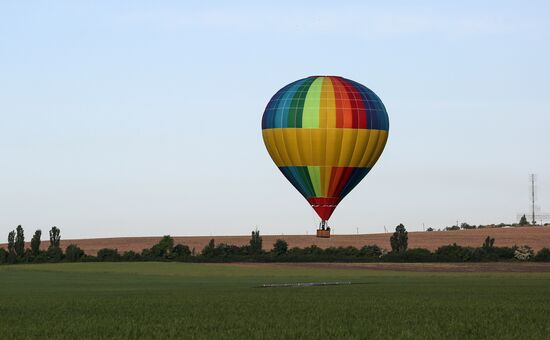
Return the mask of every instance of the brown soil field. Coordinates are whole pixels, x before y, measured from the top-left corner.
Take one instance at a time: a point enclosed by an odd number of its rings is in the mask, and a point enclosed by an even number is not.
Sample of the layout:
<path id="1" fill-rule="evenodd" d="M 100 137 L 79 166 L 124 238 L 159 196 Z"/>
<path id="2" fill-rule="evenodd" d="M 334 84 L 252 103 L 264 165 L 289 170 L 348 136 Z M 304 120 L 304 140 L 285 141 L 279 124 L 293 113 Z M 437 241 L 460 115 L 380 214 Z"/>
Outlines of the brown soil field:
<path id="1" fill-rule="evenodd" d="M 494 228 L 452 231 L 409 232 L 409 248 L 421 247 L 434 250 L 440 246 L 455 243 L 464 246 L 481 246 L 484 240 L 488 236 L 495 238 L 495 246 L 528 245 L 536 251 L 544 247 L 550 248 L 550 227 L 517 227 L 515 228 Z M 334 235 L 328 239 L 317 238 L 311 235 L 262 235 L 264 249 L 269 250 L 277 239 L 283 239 L 287 241 L 290 247 L 303 247 L 314 245 L 324 248 L 330 247 L 349 246 L 361 247 L 370 244 L 376 244 L 387 249 L 391 249 L 389 239 L 392 233 L 380 233 L 378 234 L 343 235 Z M 64 248 L 70 244 L 75 244 L 82 248 L 86 253 L 95 255 L 100 248 L 116 248 L 121 252 L 132 250 L 137 252 L 145 248 L 151 248 L 162 236 L 153 236 L 151 237 L 128 237 L 106 238 L 61 240 L 61 246 Z M 250 235 L 243 236 L 174 236 L 175 243 L 183 243 L 199 252 L 213 237 L 216 243 L 224 243 L 236 245 L 244 245 L 249 243 Z M 43 241 L 41 246 L 45 249 L 48 245 L 49 241 Z M 3 243 L 0 247 L 7 247 Z"/>

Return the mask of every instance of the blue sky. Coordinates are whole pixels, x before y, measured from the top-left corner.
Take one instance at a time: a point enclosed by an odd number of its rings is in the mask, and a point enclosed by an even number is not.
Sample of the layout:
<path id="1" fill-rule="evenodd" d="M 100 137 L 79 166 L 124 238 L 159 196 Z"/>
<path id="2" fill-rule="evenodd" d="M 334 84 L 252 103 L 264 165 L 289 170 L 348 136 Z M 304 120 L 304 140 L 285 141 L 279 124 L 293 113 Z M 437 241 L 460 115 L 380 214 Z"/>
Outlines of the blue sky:
<path id="1" fill-rule="evenodd" d="M 539 205 L 550 212 L 550 157 L 548 135 L 550 123 L 550 7 L 545 2 L 471 1 L 450 4 L 437 1 L 367 2 L 259 2 L 5 1 L 0 4 L 0 236 L 22 223 L 28 231 L 59 225 L 65 238 L 113 236 L 246 234 L 257 225 L 264 234 L 301 234 L 315 230 L 316 218 L 308 204 L 280 174 L 265 151 L 259 123 L 266 104 L 277 89 L 297 79 L 316 74 L 339 75 L 360 82 L 375 91 L 385 103 L 390 117 L 390 138 L 381 159 L 365 180 L 342 202 L 330 220 L 336 233 L 379 232 L 403 222 L 410 230 L 422 229 L 422 225 L 440 227 L 464 221 L 471 223 L 514 222 L 517 213 L 528 209 L 527 176 L 531 171 L 539 174 Z"/>

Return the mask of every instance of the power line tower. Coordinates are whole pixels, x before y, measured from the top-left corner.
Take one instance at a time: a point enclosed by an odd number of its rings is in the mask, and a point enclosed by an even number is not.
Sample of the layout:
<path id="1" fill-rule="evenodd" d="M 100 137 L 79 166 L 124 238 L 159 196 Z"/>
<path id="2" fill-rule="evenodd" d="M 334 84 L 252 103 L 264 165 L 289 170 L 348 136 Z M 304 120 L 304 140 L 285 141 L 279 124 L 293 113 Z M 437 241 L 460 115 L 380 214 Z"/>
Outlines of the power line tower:
<path id="1" fill-rule="evenodd" d="M 535 181 L 536 183 L 536 174 L 530 174 L 529 177 L 529 194 L 531 201 L 531 208 L 532 224 L 534 225 L 536 224 L 535 211 L 536 210 L 535 205 L 537 193 L 536 186 Z"/>
<path id="2" fill-rule="evenodd" d="M 550 214 L 542 213 L 540 211 L 540 207 L 536 204 L 538 197 L 538 190 L 536 182 L 537 182 L 537 174 L 529 174 L 528 180 L 529 186 L 529 197 L 530 205 L 529 210 L 531 211 L 527 214 L 518 214 L 518 218 L 520 218 L 524 215 L 528 215 L 531 219 L 531 222 L 534 226 L 537 222 L 537 218 L 543 225 L 543 220 L 547 220 L 550 219 Z"/>

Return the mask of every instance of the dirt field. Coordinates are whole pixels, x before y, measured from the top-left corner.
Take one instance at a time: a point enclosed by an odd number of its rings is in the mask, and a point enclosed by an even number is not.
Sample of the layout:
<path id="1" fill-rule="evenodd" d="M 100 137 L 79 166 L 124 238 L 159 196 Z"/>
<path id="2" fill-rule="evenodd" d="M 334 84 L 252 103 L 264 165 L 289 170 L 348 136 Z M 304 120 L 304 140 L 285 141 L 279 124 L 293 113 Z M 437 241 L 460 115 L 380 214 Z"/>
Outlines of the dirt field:
<path id="1" fill-rule="evenodd" d="M 550 227 L 523 227 L 521 228 L 499 228 L 472 230 L 421 232 L 409 232 L 409 248 L 421 247 L 433 250 L 440 246 L 455 243 L 465 246 L 481 246 L 487 236 L 495 237 L 495 246 L 529 245 L 536 250 L 546 247 L 550 247 Z M 305 247 L 314 244 L 322 248 L 344 246 L 350 246 L 361 247 L 368 244 L 376 244 L 387 249 L 391 248 L 389 242 L 391 233 L 383 234 L 343 235 L 335 235 L 329 239 L 320 239 L 310 235 L 262 235 L 264 248 L 269 251 L 275 241 L 280 238 L 286 240 L 290 247 Z M 129 250 L 140 251 L 145 248 L 149 248 L 159 240 L 161 236 L 149 237 L 100 238 L 94 239 L 60 240 L 63 248 L 72 243 L 76 244 L 89 254 L 96 254 L 100 248 L 116 248 L 121 252 Z M 216 243 L 225 243 L 237 245 L 244 245 L 249 242 L 250 236 L 224 236 L 174 237 L 176 243 L 182 243 L 199 251 L 206 245 L 211 238 L 215 239 Z M 42 248 L 48 247 L 48 241 L 42 241 Z M 1 247 L 6 247 L 4 243 Z"/>

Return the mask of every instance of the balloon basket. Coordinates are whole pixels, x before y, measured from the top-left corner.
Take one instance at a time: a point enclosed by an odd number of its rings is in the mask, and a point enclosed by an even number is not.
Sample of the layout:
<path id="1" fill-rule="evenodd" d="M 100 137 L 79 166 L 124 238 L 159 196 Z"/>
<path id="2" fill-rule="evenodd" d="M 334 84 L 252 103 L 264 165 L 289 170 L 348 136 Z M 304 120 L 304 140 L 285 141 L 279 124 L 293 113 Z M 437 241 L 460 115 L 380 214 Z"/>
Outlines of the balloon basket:
<path id="1" fill-rule="evenodd" d="M 330 230 L 331 229 L 327 230 L 318 229 L 316 235 L 319 238 L 330 238 Z"/>

